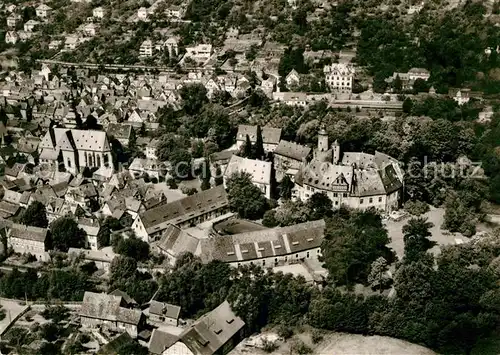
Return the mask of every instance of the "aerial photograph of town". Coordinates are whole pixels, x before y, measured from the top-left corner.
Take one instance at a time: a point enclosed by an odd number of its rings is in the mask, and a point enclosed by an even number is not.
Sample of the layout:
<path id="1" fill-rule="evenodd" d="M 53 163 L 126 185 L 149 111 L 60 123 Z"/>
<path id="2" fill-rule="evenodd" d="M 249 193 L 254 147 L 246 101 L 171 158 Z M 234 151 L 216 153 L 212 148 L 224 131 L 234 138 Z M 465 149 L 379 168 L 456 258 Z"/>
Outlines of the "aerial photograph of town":
<path id="1" fill-rule="evenodd" d="M 0 354 L 23 355 L 97 354 L 108 355 L 500 355 L 500 0 L 0 0 Z"/>

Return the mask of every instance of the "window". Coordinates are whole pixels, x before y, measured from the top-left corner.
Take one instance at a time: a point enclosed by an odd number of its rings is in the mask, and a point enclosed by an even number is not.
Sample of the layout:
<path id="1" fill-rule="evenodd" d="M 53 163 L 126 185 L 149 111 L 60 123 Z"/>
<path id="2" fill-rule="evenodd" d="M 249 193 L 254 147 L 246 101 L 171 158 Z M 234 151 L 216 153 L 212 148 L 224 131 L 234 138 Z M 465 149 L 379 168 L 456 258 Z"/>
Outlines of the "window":
<path id="1" fill-rule="evenodd" d="M 335 201 L 335 205 L 337 206 L 338 205 L 338 201 Z"/>
<path id="2" fill-rule="evenodd" d="M 310 256 L 309 250 L 306 255 L 307 258 L 311 257 Z"/>
<path id="3" fill-rule="evenodd" d="M 345 193 L 344 192 L 343 197 L 347 197 L 347 193 Z"/>
<path id="4" fill-rule="evenodd" d="M 379 197 L 378 201 L 381 202 L 382 202 L 382 197 Z"/>
<path id="5" fill-rule="evenodd" d="M 370 204 L 373 203 L 373 198 L 369 198 L 369 202 Z"/>
<path id="6" fill-rule="evenodd" d="M 338 197 L 338 193 L 333 193 L 334 198 L 335 197 Z"/>
<path id="7" fill-rule="evenodd" d="M 68 157 L 67 162 L 68 168 L 71 168 L 71 161 Z"/>
<path id="8" fill-rule="evenodd" d="M 362 199 L 360 199 L 360 204 L 363 204 L 364 200 Z"/>

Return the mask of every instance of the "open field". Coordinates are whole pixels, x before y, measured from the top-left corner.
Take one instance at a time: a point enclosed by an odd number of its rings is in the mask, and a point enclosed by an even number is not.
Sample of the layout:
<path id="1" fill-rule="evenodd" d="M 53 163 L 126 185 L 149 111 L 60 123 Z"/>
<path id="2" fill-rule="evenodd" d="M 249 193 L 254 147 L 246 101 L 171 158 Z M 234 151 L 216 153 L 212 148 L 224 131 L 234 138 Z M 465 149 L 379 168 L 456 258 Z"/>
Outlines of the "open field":
<path id="1" fill-rule="evenodd" d="M 357 334 L 353 334 L 329 332 L 325 332 L 322 341 L 316 344 L 312 344 L 310 332 L 303 332 L 284 342 L 278 340 L 279 347 L 270 354 L 282 355 L 297 354 L 292 349 L 294 345 L 297 341 L 301 341 L 312 349 L 312 355 L 420 355 L 434 355 L 436 353 L 429 349 L 422 346 L 394 338 L 379 336 L 365 336 Z M 268 332 L 261 335 L 247 339 L 231 352 L 230 355 L 263 355 L 267 353 L 264 350 L 250 345 L 256 344 L 260 344 L 259 339 L 263 337 L 269 340 L 277 338 L 275 333 Z"/>

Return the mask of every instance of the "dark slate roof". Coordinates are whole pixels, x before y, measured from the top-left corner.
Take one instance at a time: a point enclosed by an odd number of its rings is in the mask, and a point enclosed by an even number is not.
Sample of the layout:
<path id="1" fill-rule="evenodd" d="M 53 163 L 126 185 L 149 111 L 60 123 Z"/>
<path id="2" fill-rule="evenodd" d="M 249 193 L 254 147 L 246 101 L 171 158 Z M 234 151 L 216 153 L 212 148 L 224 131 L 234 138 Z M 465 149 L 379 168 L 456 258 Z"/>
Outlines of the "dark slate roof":
<path id="1" fill-rule="evenodd" d="M 281 128 L 261 127 L 262 137 L 263 139 L 263 143 L 272 144 L 277 144 L 280 142 L 281 134 Z M 257 126 L 243 125 L 239 125 L 237 134 L 236 139 L 241 141 L 245 141 L 247 134 L 252 142 L 255 142 L 257 138 Z"/>
<path id="2" fill-rule="evenodd" d="M 274 154 L 280 155 L 299 161 L 301 161 L 307 157 L 311 153 L 311 148 L 294 143 L 283 140 L 281 140 L 278 146 L 274 152 Z"/>
<path id="3" fill-rule="evenodd" d="M 217 187 L 203 191 L 187 197 L 150 209 L 139 216 L 149 234 L 158 232 L 167 228 L 169 224 L 179 224 L 204 214 L 224 207 L 228 205 L 227 193 L 222 185 Z"/>
<path id="4" fill-rule="evenodd" d="M 195 354 L 200 355 L 211 355 L 215 353 L 225 344 L 238 332 L 243 328 L 245 324 L 243 320 L 234 314 L 228 302 L 225 301 L 212 311 L 206 314 L 198 320 L 191 326 L 184 331 L 180 336 L 181 341 Z"/>
<path id="5" fill-rule="evenodd" d="M 150 353 L 155 355 L 159 355 L 163 354 L 163 352 L 174 344 L 179 340 L 178 336 L 162 331 L 158 329 L 154 329 L 150 340 L 148 348 Z"/>

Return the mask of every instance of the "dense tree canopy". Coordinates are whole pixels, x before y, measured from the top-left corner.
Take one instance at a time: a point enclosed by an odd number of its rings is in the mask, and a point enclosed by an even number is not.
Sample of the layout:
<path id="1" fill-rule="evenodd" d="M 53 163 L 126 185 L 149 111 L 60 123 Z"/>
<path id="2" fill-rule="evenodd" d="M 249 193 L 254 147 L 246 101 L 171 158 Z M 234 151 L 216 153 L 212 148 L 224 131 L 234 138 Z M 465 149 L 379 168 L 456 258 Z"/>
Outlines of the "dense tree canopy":
<path id="1" fill-rule="evenodd" d="M 74 219 L 69 217 L 61 217 L 51 223 L 50 228 L 50 234 L 52 246 L 56 250 L 63 251 L 67 252 L 69 248 L 81 248 L 85 246 L 85 237 L 86 233 L 78 227 L 78 225 Z"/>
<path id="2" fill-rule="evenodd" d="M 265 197 L 259 188 L 252 183 L 250 174 L 242 172 L 237 172 L 228 178 L 227 183 L 229 203 L 231 210 L 237 212 L 241 218 L 256 219 L 261 218 L 268 207 L 268 203 Z"/>
<path id="3" fill-rule="evenodd" d="M 44 205 L 39 201 L 35 201 L 27 207 L 27 208 L 21 215 L 19 221 L 22 224 L 43 228 L 48 228 L 48 222 L 47 218 L 46 209 Z"/>

